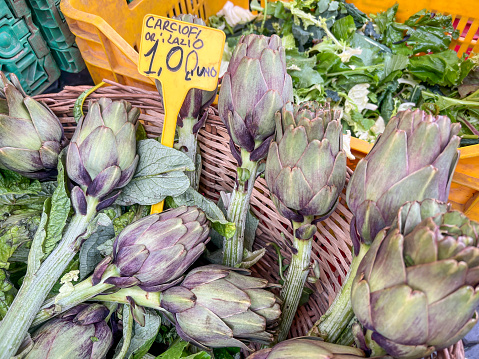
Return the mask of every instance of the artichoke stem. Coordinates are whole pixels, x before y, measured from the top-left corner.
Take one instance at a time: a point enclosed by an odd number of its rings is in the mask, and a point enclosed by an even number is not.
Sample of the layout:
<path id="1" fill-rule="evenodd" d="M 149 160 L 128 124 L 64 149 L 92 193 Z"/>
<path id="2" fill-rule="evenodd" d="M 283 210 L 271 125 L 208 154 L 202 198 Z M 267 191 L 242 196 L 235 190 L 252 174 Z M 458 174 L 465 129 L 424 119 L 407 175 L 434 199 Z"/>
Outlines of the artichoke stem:
<path id="1" fill-rule="evenodd" d="M 248 181 L 242 181 L 238 180 L 235 188 L 233 191 L 227 214 L 228 221 L 233 222 L 236 227 L 236 232 L 230 239 L 224 238 L 223 259 L 223 264 L 230 267 L 237 267 L 242 261 L 243 256 L 244 236 L 245 224 L 247 215 L 249 208 L 249 204 L 254 185 L 256 178 L 258 167 L 258 162 L 249 160 L 249 153 L 243 150 L 242 151 L 242 157 L 243 163 L 241 168 L 247 169 L 250 175 Z"/>
<path id="2" fill-rule="evenodd" d="M 36 272 L 27 275 L 19 291 L 6 315 L 0 324 L 0 359 L 9 359 L 15 355 L 23 340 L 35 316 L 41 307 L 43 302 L 54 285 L 60 278 L 70 262 L 76 254 L 79 248 L 77 240 L 85 231 L 88 225 L 96 214 L 97 199 L 92 197 L 87 197 L 87 211 L 86 215 L 75 215 L 72 219 L 62 239 L 56 247 L 43 262 Z M 33 255 L 31 251 L 29 255 Z"/>
<path id="3" fill-rule="evenodd" d="M 57 295 L 44 303 L 41 309 L 37 314 L 34 319 L 32 326 L 40 324 L 48 320 L 97 295 L 115 286 L 111 284 L 107 284 L 102 282 L 94 286 L 92 284 L 92 276 L 73 286 L 74 290 L 66 296 Z M 104 277 L 107 278 L 112 274 L 118 274 L 117 270 L 114 266 L 110 266 L 104 273 Z"/>
<path id="4" fill-rule="evenodd" d="M 349 272 L 339 294 L 336 297 L 334 301 L 328 310 L 314 325 L 308 334 L 318 335 L 326 341 L 328 342 L 346 345 L 352 345 L 354 338 L 350 335 L 344 332 L 349 330 L 351 321 L 355 318 L 351 302 L 351 288 L 360 263 L 363 258 L 369 249 L 369 245 L 361 244 L 359 254 L 353 258 Z"/>
<path id="5" fill-rule="evenodd" d="M 296 237 L 296 230 L 303 225 L 312 223 L 313 217 L 308 215 L 303 222 L 293 222 L 293 232 L 295 235 L 293 245 L 297 252 L 296 254 L 293 254 L 284 286 L 281 293 L 281 296 L 283 300 L 282 317 L 278 332 L 277 342 L 285 340 L 288 334 L 299 304 L 302 294 L 304 286 L 306 282 L 310 267 L 312 243 L 312 239 L 304 240 Z"/>
<path id="6" fill-rule="evenodd" d="M 124 332 L 126 326 L 126 335 L 124 335 L 123 339 L 123 343 L 120 352 L 113 358 L 116 359 L 124 359 L 127 353 L 130 346 L 132 337 L 134 321 L 133 322 L 134 315 L 130 312 L 128 317 L 128 321 L 123 325 L 125 325 L 124 330 L 123 328 Z"/>
<path id="7" fill-rule="evenodd" d="M 180 148 L 192 161 L 195 166 L 195 170 L 186 172 L 186 174 L 190 180 L 190 186 L 196 190 L 200 187 L 199 186 L 201 170 L 201 158 L 199 148 L 197 142 L 197 135 L 193 133 L 193 127 L 199 120 L 195 118 L 188 117 L 183 119 L 183 126 L 177 128 L 178 134 L 178 141 L 177 143 Z M 196 168 L 198 163 L 200 164 L 199 168 Z"/>
<path id="8" fill-rule="evenodd" d="M 131 303 L 127 300 L 127 296 L 131 297 L 137 305 L 163 311 L 164 309 L 160 307 L 161 299 L 161 292 L 147 292 L 137 287 L 128 288 L 122 289 L 113 293 L 99 295 L 95 297 L 95 300 L 101 301 L 105 301 L 114 302 L 125 304 L 129 304 Z"/>

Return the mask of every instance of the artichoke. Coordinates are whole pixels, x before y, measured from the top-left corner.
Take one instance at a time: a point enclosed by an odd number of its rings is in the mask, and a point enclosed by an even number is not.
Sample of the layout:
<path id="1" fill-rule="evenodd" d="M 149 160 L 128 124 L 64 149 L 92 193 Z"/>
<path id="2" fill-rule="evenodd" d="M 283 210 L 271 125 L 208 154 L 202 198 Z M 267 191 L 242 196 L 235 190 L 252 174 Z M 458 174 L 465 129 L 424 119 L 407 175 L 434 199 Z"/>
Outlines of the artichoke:
<path id="1" fill-rule="evenodd" d="M 292 221 L 303 222 L 305 216 L 313 216 L 321 218 L 329 216 L 334 210 L 346 179 L 346 156 L 342 146 L 342 130 L 339 111 L 331 111 L 328 103 L 324 108 L 315 102 L 306 102 L 299 105 L 293 105 L 289 104 L 276 114 L 277 130 L 276 140 L 270 146 L 267 158 L 265 176 L 273 201 L 281 215 Z"/>
<path id="2" fill-rule="evenodd" d="M 274 136 L 275 129 L 274 114 L 286 103 L 292 100 L 292 81 L 286 70 L 285 50 L 280 39 L 277 35 L 273 35 L 269 38 L 261 35 L 250 34 L 241 37 L 237 46 L 234 50 L 222 82 L 218 103 L 219 114 L 227 129 L 230 137 L 230 150 L 238 163 L 237 176 L 237 183 L 231 197 L 227 213 L 227 219 L 235 224 L 237 230 L 231 239 L 224 238 L 223 264 L 230 266 L 237 266 L 241 264 L 244 251 L 244 225 L 249 207 L 250 198 L 258 172 L 258 162 L 265 157 L 270 143 Z"/>
<path id="3" fill-rule="evenodd" d="M 17 77 L 12 73 L 9 81 L 1 71 L 0 74 L 0 167 L 17 172 L 26 177 L 42 180 L 46 180 L 56 176 L 59 153 L 66 144 L 63 128 L 58 118 L 45 106 L 25 94 Z"/>
<path id="4" fill-rule="evenodd" d="M 107 207 L 113 203 L 121 191 L 112 192 L 127 185 L 133 176 L 140 158 L 136 153 L 136 128 L 139 115 L 139 109 L 131 107 L 130 103 L 123 100 L 119 101 L 113 101 L 107 98 L 102 98 L 96 102 L 90 102 L 87 115 L 80 119 L 68 149 L 66 167 L 69 178 L 77 185 L 73 188 L 71 196 L 76 213 L 85 214 L 87 210 L 88 197 L 93 198 L 101 202 L 96 206 L 97 211 Z"/>
<path id="5" fill-rule="evenodd" d="M 447 116 L 431 116 L 420 110 L 407 110 L 390 119 L 383 133 L 367 156 L 359 162 L 347 188 L 347 203 L 354 216 L 351 225 L 351 234 L 357 254 L 361 240 L 369 245 L 381 229 L 391 225 L 400 207 L 406 202 L 431 198 L 446 201 L 448 197 L 451 179 L 459 157 L 458 147 L 461 139 L 457 136 L 460 129 L 460 124 L 451 122 Z"/>
<path id="6" fill-rule="evenodd" d="M 283 304 L 283 316 L 278 337 L 279 341 L 286 339 L 300 300 L 301 294 L 309 272 L 311 253 L 311 239 L 316 231 L 315 223 L 328 217 L 335 209 L 346 179 L 346 156 L 342 146 L 342 128 L 338 111 L 331 111 L 328 104 L 324 108 L 315 102 L 307 102 L 300 105 L 287 104 L 276 115 L 277 134 L 269 149 L 266 165 L 265 176 L 272 199 L 281 214 L 293 222 L 294 238 L 293 243 L 294 251 L 282 294 Z"/>
<path id="7" fill-rule="evenodd" d="M 105 357 L 113 342 L 113 337 L 110 329 L 105 320 L 109 314 L 109 309 L 102 305 L 98 304 L 81 304 L 64 313 L 63 315 L 48 322 L 35 331 L 32 336 L 33 346 L 24 359 L 99 359 Z"/>
<path id="8" fill-rule="evenodd" d="M 438 350 L 451 346 L 462 338 L 478 322 L 478 315 L 475 311 L 479 303 L 479 293 L 477 289 L 479 282 L 479 223 L 471 221 L 463 214 L 457 211 L 447 210 L 444 204 L 439 204 L 431 199 L 420 203 L 416 202 L 406 204 L 399 212 L 396 222 L 391 228 L 380 231 L 359 266 L 352 288 L 352 307 L 360 323 L 368 330 L 372 331 L 371 338 L 391 356 L 405 358 L 420 358 Z"/>
<path id="9" fill-rule="evenodd" d="M 174 314 L 177 332 L 183 339 L 202 347 L 237 347 L 248 348 L 240 341 L 253 341 L 268 344 L 273 340 L 272 330 L 278 321 L 280 314 L 280 307 L 276 297 L 270 292 L 264 289 L 269 286 L 267 280 L 245 276 L 251 273 L 247 270 L 225 267 L 217 265 L 210 265 L 194 269 L 188 274 L 180 285 L 170 288 L 161 294 L 161 306 L 165 309 Z"/>
<path id="10" fill-rule="evenodd" d="M 273 34 L 270 38 L 260 35 L 251 34 L 241 37 L 233 53 L 229 63 L 228 69 L 223 78 L 218 103 L 219 114 L 226 127 L 231 138 L 230 147 L 232 152 L 241 167 L 244 160 L 235 145 L 249 153 L 249 160 L 257 161 L 265 157 L 270 143 L 274 136 L 275 129 L 274 114 L 286 103 L 292 100 L 292 78 L 287 74 L 285 50 L 279 37 Z"/>
<path id="11" fill-rule="evenodd" d="M 298 358 L 305 359 L 345 359 L 364 358 L 365 354 L 362 350 L 355 348 L 328 343 L 314 337 L 300 337 L 288 340 L 287 340 L 280 343 L 271 348 L 264 349 L 254 353 L 247 358 L 250 359 L 294 359 Z"/>
<path id="12" fill-rule="evenodd" d="M 186 270 L 204 251 L 205 245 L 209 238 L 209 223 L 204 212 L 196 207 L 181 206 L 158 214 L 153 214 L 143 218 L 127 226 L 116 238 L 113 247 L 113 257 L 106 257 L 97 267 L 94 272 L 92 284 L 96 285 L 103 279 L 105 283 L 112 284 L 120 288 L 124 288 L 137 285 L 145 291 L 158 291 L 169 287 L 181 281 L 181 277 Z M 106 270 L 108 275 L 102 278 Z"/>

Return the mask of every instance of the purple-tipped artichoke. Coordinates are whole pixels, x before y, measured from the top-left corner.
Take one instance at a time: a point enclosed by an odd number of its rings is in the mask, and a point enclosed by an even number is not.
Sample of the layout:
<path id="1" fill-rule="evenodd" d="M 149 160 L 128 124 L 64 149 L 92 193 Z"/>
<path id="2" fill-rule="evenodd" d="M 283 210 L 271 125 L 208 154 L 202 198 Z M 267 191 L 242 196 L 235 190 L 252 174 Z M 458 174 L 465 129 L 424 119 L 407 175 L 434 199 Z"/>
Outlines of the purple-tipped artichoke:
<path id="1" fill-rule="evenodd" d="M 107 257 L 98 265 L 93 274 L 92 284 L 96 285 L 103 279 L 105 283 L 111 284 L 121 288 L 125 288 L 137 285 L 144 290 L 152 292 L 162 290 L 179 282 L 187 268 L 202 254 L 209 237 L 209 224 L 203 211 L 196 207 L 181 206 L 158 214 L 153 214 L 128 225 L 118 236 L 115 240 L 113 248 L 113 258 Z M 102 278 L 105 271 L 109 274 L 107 278 Z"/>
<path id="2" fill-rule="evenodd" d="M 269 344 L 273 339 L 272 330 L 276 325 L 280 315 L 280 306 L 276 297 L 270 292 L 266 290 L 268 284 L 267 280 L 247 276 L 251 271 L 215 265 L 210 265 L 194 269 L 186 276 L 181 285 L 170 288 L 161 294 L 161 306 L 175 315 L 177 333 L 184 339 L 201 347 L 238 347 L 247 348 L 241 341 L 251 341 Z"/>
<path id="3" fill-rule="evenodd" d="M 87 115 L 80 119 L 68 149 L 66 168 L 69 178 L 76 184 L 71 193 L 72 202 L 76 212 L 82 214 L 86 214 L 88 204 L 87 197 L 91 197 L 100 202 L 96 208 L 97 211 L 107 207 L 113 203 L 120 192 L 113 193 L 113 191 L 121 188 L 128 184 L 134 174 L 140 157 L 136 153 L 136 125 L 140 113 L 138 108 L 132 108 L 130 103 L 124 100 L 116 101 L 106 98 L 102 98 L 96 102 L 90 102 Z"/>
<path id="4" fill-rule="evenodd" d="M 219 115 L 226 126 L 231 138 L 230 145 L 231 151 L 241 167 L 242 161 L 240 152 L 236 146 L 250 153 L 249 160 L 257 161 L 265 157 L 270 143 L 273 138 L 275 130 L 274 116 L 276 111 L 280 110 L 284 104 L 292 100 L 292 78 L 287 74 L 285 52 L 280 36 L 273 35 L 269 38 L 261 35 L 250 34 L 242 37 L 234 51 L 229 63 L 228 69 L 223 78 L 218 103 Z"/>
<path id="5" fill-rule="evenodd" d="M 370 244 L 381 229 L 391 225 L 400 207 L 406 202 L 430 198 L 446 201 L 448 197 L 451 179 L 459 157 L 458 148 L 461 139 L 457 136 L 460 129 L 460 124 L 451 122 L 447 116 L 431 116 L 420 110 L 411 111 L 407 110 L 390 119 L 383 133 L 367 156 L 359 162 L 348 186 L 347 193 L 347 203 L 354 216 L 351 225 L 351 233 L 356 252 L 358 251 L 360 241 Z"/>
<path id="6" fill-rule="evenodd" d="M 29 359 L 97 359 L 104 358 L 112 344 L 113 338 L 111 331 L 105 320 L 109 314 L 109 310 L 105 306 L 98 304 L 82 304 L 73 308 L 57 318 L 51 320 L 34 332 L 32 338 L 34 343 L 33 347 L 24 358 Z"/>
<path id="7" fill-rule="evenodd" d="M 352 288 L 352 307 L 360 323 L 368 330 L 372 331 L 372 339 L 393 357 L 408 358 L 420 358 L 452 345 L 461 339 L 477 322 L 479 317 L 475 311 L 479 303 L 479 223 L 470 220 L 460 212 L 447 210 L 445 204 L 439 204 L 433 200 L 427 200 L 422 203 L 415 202 L 406 204 L 400 211 L 395 226 L 379 232 L 359 266 Z"/>
<path id="8" fill-rule="evenodd" d="M 299 337 L 293 339 L 287 340 L 280 343 L 271 348 L 264 349 L 254 353 L 247 358 L 249 359 L 351 359 L 364 358 L 365 354 L 362 350 L 355 348 L 325 342 L 317 337 Z"/>
<path id="9" fill-rule="evenodd" d="M 304 216 L 314 216 L 319 219 L 329 216 L 335 208 L 346 179 L 346 156 L 342 147 L 342 128 L 339 118 L 339 112 L 330 110 L 329 105 L 322 107 L 317 102 L 307 102 L 298 106 L 289 104 L 276 114 L 277 131 L 276 140 L 271 144 L 267 159 L 265 176 L 274 203 L 281 214 L 288 219 L 297 222 L 303 222 Z M 308 231 L 311 237 L 315 231 Z"/>
<path id="10" fill-rule="evenodd" d="M 42 180 L 50 179 L 57 174 L 58 155 L 66 143 L 63 128 L 58 118 L 46 107 L 27 95 L 23 90 L 17 77 L 12 73 L 9 81 L 4 74 L 0 71 L 0 167 L 17 172 L 26 177 Z"/>

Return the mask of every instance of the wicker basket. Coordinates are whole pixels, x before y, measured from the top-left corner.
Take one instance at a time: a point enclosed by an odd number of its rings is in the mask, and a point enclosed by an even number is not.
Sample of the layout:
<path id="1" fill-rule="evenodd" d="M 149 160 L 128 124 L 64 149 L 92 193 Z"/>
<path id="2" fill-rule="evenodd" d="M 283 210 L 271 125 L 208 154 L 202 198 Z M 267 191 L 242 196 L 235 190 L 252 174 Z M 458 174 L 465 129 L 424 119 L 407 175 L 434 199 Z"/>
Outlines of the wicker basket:
<path id="1" fill-rule="evenodd" d="M 346 276 L 352 258 L 349 225 L 352 215 L 345 203 L 345 197 L 343 192 L 338 207 L 330 218 L 318 224 L 318 230 L 314 237 L 312 259 L 319 262 L 321 277 L 314 285 L 308 284 L 313 291 L 308 303 L 299 308 L 288 336 L 293 337 L 305 335 L 316 321 L 327 309 L 334 298 Z M 202 151 L 203 161 L 200 190 L 208 198 L 218 200 L 221 191 L 232 191 L 235 180 L 236 162 L 229 150 L 229 136 L 215 109 L 211 108 L 208 120 L 204 128 L 199 132 L 199 143 Z M 288 241 L 292 239 L 292 229 L 289 222 L 278 214 L 269 196 L 269 192 L 264 179 L 260 177 L 256 182 L 251 201 L 252 211 L 260 220 L 256 235 L 255 248 L 267 247 L 267 254 L 251 269 L 258 275 L 276 283 L 279 281 L 278 258 L 273 248 L 268 244 L 272 242 L 277 243 L 282 249 L 282 254 L 289 262 L 290 254 L 280 233 L 285 235 Z M 140 117 L 144 124 L 149 137 L 156 137 L 160 135 L 163 121 L 161 98 L 157 93 L 109 82 L 112 86 L 101 88 L 91 95 L 89 99 L 108 97 L 115 99 L 126 99 L 143 111 Z M 57 95 L 39 95 L 34 98 L 44 101 L 58 116 L 64 126 L 67 136 L 71 136 L 76 125 L 73 116 L 74 101 L 88 86 L 67 87 Z M 431 356 L 432 358 L 457 359 L 465 359 L 463 344 L 459 342 L 447 350 L 443 350 Z M 349 164 L 353 168 L 354 162 Z"/>

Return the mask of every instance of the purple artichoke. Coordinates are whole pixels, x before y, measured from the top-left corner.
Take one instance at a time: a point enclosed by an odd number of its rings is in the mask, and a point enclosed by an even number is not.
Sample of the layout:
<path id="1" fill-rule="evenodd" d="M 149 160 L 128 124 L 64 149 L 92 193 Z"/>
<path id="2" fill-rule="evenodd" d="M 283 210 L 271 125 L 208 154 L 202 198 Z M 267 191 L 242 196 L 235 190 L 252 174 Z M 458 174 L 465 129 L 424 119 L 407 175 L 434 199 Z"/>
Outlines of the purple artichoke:
<path id="1" fill-rule="evenodd" d="M 174 314 L 178 334 L 185 340 L 191 342 L 200 347 L 225 347 L 229 346 L 247 348 L 241 341 L 251 341 L 269 344 L 273 339 L 273 330 L 280 316 L 280 306 L 276 297 L 270 292 L 264 289 L 268 287 L 268 282 L 264 279 L 249 277 L 250 271 L 242 269 L 232 268 L 216 265 L 209 265 L 194 269 L 188 274 L 180 285 L 170 288 L 161 294 L 161 306 L 170 312 Z"/>
<path id="2" fill-rule="evenodd" d="M 287 105 L 277 113 L 277 131 L 276 140 L 271 144 L 267 158 L 265 176 L 273 200 L 278 210 L 285 218 L 297 222 L 303 222 L 304 216 L 314 216 L 319 219 L 329 216 L 335 208 L 346 179 L 346 156 L 342 148 L 342 128 L 339 118 L 339 112 L 330 110 L 328 104 L 324 108 L 315 102 L 307 102 L 300 105 Z"/>
<path id="3" fill-rule="evenodd" d="M 279 36 L 273 34 L 270 38 L 260 35 L 251 34 L 242 36 L 231 57 L 228 69 L 223 78 L 218 103 L 219 114 L 226 126 L 231 139 L 230 146 L 232 152 L 241 167 L 242 161 L 240 152 L 235 146 L 250 153 L 249 160 L 257 161 L 265 157 L 270 143 L 273 138 L 275 130 L 274 116 L 276 111 L 280 110 L 284 104 L 292 100 L 292 79 L 287 73 L 285 51 Z"/>
<path id="4" fill-rule="evenodd" d="M 113 101 L 107 98 L 102 98 L 96 102 L 90 102 L 87 115 L 80 119 L 68 149 L 66 167 L 69 178 L 76 184 L 71 193 L 71 197 L 76 213 L 86 214 L 89 197 L 101 202 L 96 207 L 97 211 L 107 207 L 113 203 L 120 193 L 118 190 L 128 184 L 135 172 L 139 159 L 136 153 L 136 128 L 139 115 L 139 109 L 133 108 L 129 102 L 123 100 L 119 101 Z"/>
<path id="5" fill-rule="evenodd" d="M 356 277 L 353 282 L 351 299 L 353 309 L 360 323 L 368 330 L 372 331 L 371 338 L 392 356 L 402 358 L 419 358 L 430 355 L 434 351 L 449 347 L 458 341 L 474 327 L 478 320 L 476 309 L 479 303 L 479 223 L 471 221 L 463 213 L 448 210 L 446 205 L 430 199 L 421 203 L 415 202 L 409 203 L 402 207 L 395 223 L 391 228 L 380 231 L 359 266 Z"/>
<path id="6" fill-rule="evenodd" d="M 114 243 L 113 250 L 113 257 L 106 257 L 96 268 L 93 275 L 92 284 L 96 285 L 103 279 L 105 283 L 111 284 L 121 288 L 125 288 L 137 285 L 144 290 L 152 292 L 165 289 L 181 281 L 184 271 L 204 252 L 205 244 L 209 239 L 209 224 L 203 211 L 196 207 L 181 206 L 158 214 L 152 214 L 129 225 L 119 234 Z M 105 272 L 110 276 L 102 278 Z"/>
<path id="7" fill-rule="evenodd" d="M 325 342 L 319 338 L 315 337 L 300 337 L 288 340 L 287 340 L 275 345 L 274 347 L 261 350 L 254 353 L 246 359 L 351 359 L 364 358 L 365 356 L 364 352 L 359 349 Z"/>
<path id="8" fill-rule="evenodd" d="M 110 329 L 105 320 L 109 314 L 109 310 L 105 306 L 98 304 L 81 304 L 69 310 L 59 317 L 51 320 L 42 326 L 32 334 L 32 339 L 34 344 L 33 347 L 24 358 L 29 359 L 99 359 L 105 357 L 113 342 L 113 337 Z"/>
<path id="9" fill-rule="evenodd" d="M 381 229 L 391 225 L 400 207 L 406 202 L 430 198 L 447 201 L 452 176 L 459 157 L 458 148 L 461 139 L 457 136 L 460 129 L 460 124 L 451 122 L 447 116 L 431 116 L 420 110 L 411 111 L 407 110 L 390 119 L 383 133 L 367 156 L 360 161 L 349 183 L 346 196 L 348 205 L 354 216 L 351 225 L 351 235 L 357 253 L 360 241 L 370 244 Z"/>
<path id="10" fill-rule="evenodd" d="M 67 141 L 64 135 L 63 128 L 58 118 L 46 107 L 27 95 L 23 90 L 17 77 L 11 72 L 9 81 L 2 71 L 0 73 L 0 167 L 17 172 L 26 177 L 42 180 L 47 180 L 57 175 L 58 156 Z"/>

